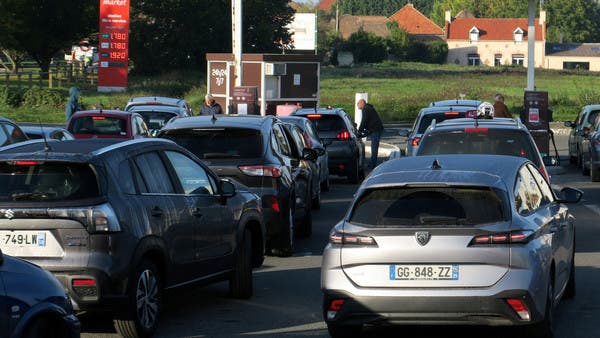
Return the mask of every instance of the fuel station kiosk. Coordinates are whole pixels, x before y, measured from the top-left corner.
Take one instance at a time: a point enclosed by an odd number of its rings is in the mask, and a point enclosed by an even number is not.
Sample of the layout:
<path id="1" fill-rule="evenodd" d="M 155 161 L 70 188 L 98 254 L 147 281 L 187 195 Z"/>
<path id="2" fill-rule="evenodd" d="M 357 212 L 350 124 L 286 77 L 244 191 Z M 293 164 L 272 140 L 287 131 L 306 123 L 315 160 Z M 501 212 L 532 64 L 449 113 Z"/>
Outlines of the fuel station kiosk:
<path id="1" fill-rule="evenodd" d="M 207 53 L 207 90 L 223 108 L 227 114 L 237 114 L 275 115 L 278 110 L 290 110 L 279 108 L 298 107 L 317 107 L 320 99 L 320 57 L 312 54 L 242 54 L 242 77 L 241 86 L 235 87 L 235 68 L 234 55 L 225 53 Z"/>
<path id="2" fill-rule="evenodd" d="M 550 140 L 552 137 L 549 123 L 552 122 L 552 112 L 548 106 L 548 92 L 544 91 L 525 91 L 524 96 L 524 103 L 523 110 L 521 113 L 521 120 L 530 132 L 538 148 L 542 157 L 550 154 Z"/>

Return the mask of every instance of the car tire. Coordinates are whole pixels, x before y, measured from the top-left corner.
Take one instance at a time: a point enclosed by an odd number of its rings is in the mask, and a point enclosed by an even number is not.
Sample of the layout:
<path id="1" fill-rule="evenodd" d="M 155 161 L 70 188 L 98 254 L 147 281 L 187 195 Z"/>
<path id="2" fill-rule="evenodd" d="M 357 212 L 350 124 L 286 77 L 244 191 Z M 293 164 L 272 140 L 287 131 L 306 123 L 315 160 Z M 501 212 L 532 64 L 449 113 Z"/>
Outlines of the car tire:
<path id="1" fill-rule="evenodd" d="M 359 167 L 359 161 L 357 158 L 354 163 L 355 164 L 350 165 L 347 173 L 347 177 L 350 184 L 355 184 L 359 183 L 360 179 L 359 174 L 360 176 Z"/>
<path id="2" fill-rule="evenodd" d="M 568 279 L 567 285 L 563 294 L 563 298 L 566 299 L 573 299 L 576 295 L 576 290 L 575 269 L 575 254 L 573 251 L 571 267 L 569 277 L 569 281 Z"/>
<path id="3" fill-rule="evenodd" d="M 298 229 L 298 235 L 306 238 L 311 237 L 312 233 L 312 209 L 311 207 L 308 203 L 305 208 L 304 217 L 299 228 Z"/>
<path id="4" fill-rule="evenodd" d="M 145 259 L 136 267 L 134 272 L 130 279 L 128 302 L 126 306 L 125 313 L 120 314 L 114 321 L 114 325 L 117 332 L 124 338 L 131 338 L 148 337 L 152 336 L 157 327 L 162 309 L 162 299 L 163 285 L 162 278 L 156 266 L 152 261 Z M 144 301 L 139 304 L 137 299 L 141 297 Z"/>
<path id="5" fill-rule="evenodd" d="M 587 161 L 585 156 L 582 153 L 581 164 L 582 175 L 585 176 L 591 175 L 590 174 L 590 168 L 587 167 L 586 164 Z M 591 159 L 590 161 L 590 167 L 591 165 Z"/>
<path id="6" fill-rule="evenodd" d="M 343 338 L 356 337 L 360 335 L 362 328 L 361 326 L 353 325 L 337 325 L 328 323 L 327 326 L 329 334 L 332 338 Z"/>
<path id="7" fill-rule="evenodd" d="M 552 280 L 550 276 L 547 289 L 547 297 L 546 304 L 544 312 L 544 318 L 539 322 L 534 324 L 529 327 L 529 331 L 527 336 L 533 338 L 552 338 L 554 333 L 554 327 L 553 329 L 554 319 L 554 286 Z"/>
<path id="8" fill-rule="evenodd" d="M 64 325 L 60 325 L 60 321 L 55 318 L 52 318 L 48 316 L 41 316 L 34 319 L 27 327 L 21 337 L 24 338 L 36 338 L 40 337 L 55 338 L 61 338 L 67 336 L 67 333 Z"/>
<path id="9" fill-rule="evenodd" d="M 243 237 L 237 249 L 234 266 L 234 270 L 229 280 L 229 291 L 231 297 L 239 299 L 247 299 L 253 296 L 252 255 L 252 236 L 249 229 L 244 229 Z"/>
<path id="10" fill-rule="evenodd" d="M 292 196 L 290 199 L 288 211 L 287 220 L 282 226 L 281 231 L 279 235 L 278 246 L 272 249 L 271 251 L 273 255 L 281 257 L 288 257 L 293 254 L 294 236 L 294 228 L 295 206 L 295 196 Z"/>

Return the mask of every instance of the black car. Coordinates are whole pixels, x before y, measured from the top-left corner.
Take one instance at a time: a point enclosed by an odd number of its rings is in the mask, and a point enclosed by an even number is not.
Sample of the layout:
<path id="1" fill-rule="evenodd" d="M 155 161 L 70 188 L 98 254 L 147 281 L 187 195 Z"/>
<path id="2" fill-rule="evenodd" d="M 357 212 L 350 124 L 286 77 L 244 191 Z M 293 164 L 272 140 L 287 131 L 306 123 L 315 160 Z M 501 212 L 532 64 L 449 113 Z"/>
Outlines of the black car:
<path id="1" fill-rule="evenodd" d="M 0 116 L 0 147 L 28 140 L 27 136 L 25 134 L 18 125 L 10 120 Z"/>
<path id="2" fill-rule="evenodd" d="M 26 261 L 6 255 L 0 251 L 0 337 L 13 337 L 32 338 L 36 337 L 59 338 L 73 338 L 80 337 L 80 322 L 74 314 L 70 299 L 64 288 L 52 274 L 37 266 Z M 4 235 L 1 239 L 4 247 Z"/>
<path id="3" fill-rule="evenodd" d="M 327 146 L 327 150 L 329 165 L 329 173 L 338 175 L 347 176 L 351 183 L 357 183 L 364 176 L 365 156 L 365 145 L 360 137 L 354 124 L 344 110 L 340 108 L 305 108 L 294 111 L 291 115 L 306 117 L 313 121 L 316 127 L 320 138 L 330 140 L 331 144 Z"/>
<path id="4" fill-rule="evenodd" d="M 313 122 L 309 119 L 304 117 L 290 116 L 280 116 L 278 118 L 285 122 L 297 125 L 302 131 L 303 137 L 307 146 L 317 152 L 319 156 L 316 162 L 318 169 L 319 175 L 320 189 L 323 191 L 329 191 L 330 187 L 328 160 L 328 156 L 326 150 L 326 144 L 331 142 L 326 142 L 320 138 Z"/>
<path id="5" fill-rule="evenodd" d="M 302 170 L 297 170 L 302 160 L 315 159 L 317 154 L 311 149 L 303 149 L 301 156 L 293 151 L 293 147 L 285 132 L 282 121 L 273 116 L 250 116 L 216 115 L 214 116 L 197 116 L 177 119 L 168 124 L 159 132 L 158 137 L 170 139 L 188 149 L 205 162 L 220 175 L 229 177 L 242 183 L 262 198 L 262 202 L 267 230 L 267 250 L 276 255 L 287 256 L 293 254 L 294 224 L 303 217 L 304 206 L 297 204 L 302 203 L 301 194 L 307 178 L 301 176 Z"/>
<path id="6" fill-rule="evenodd" d="M 75 309 L 83 311 L 108 310 L 114 312 L 116 330 L 125 337 L 149 336 L 156 328 L 161 314 L 163 290 L 191 284 L 228 280 L 232 297 L 247 298 L 253 294 L 252 268 L 262 264 L 264 257 L 264 228 L 260 199 L 242 187 L 216 175 L 191 153 L 171 141 L 158 139 L 140 139 L 120 142 L 114 138 L 70 141 L 32 142 L 0 151 L 0 235 L 3 251 L 32 262 L 52 272 L 71 296 Z"/>

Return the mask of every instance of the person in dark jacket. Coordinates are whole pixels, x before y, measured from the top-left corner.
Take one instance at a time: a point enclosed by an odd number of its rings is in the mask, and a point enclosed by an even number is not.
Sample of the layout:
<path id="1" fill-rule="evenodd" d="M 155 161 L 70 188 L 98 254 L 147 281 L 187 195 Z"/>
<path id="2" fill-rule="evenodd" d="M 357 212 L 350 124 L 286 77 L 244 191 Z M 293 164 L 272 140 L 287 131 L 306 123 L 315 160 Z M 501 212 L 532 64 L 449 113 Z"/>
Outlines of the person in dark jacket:
<path id="1" fill-rule="evenodd" d="M 214 98 L 211 94 L 207 94 L 205 97 L 205 101 L 200 111 L 200 115 L 208 115 L 219 114 L 223 114 L 223 111 L 220 105 L 216 102 Z"/>
<path id="2" fill-rule="evenodd" d="M 374 168 L 377 164 L 378 151 L 381 135 L 383 131 L 383 124 L 376 110 L 372 105 L 367 103 L 364 99 L 360 99 L 357 103 L 357 107 L 362 110 L 362 119 L 359 128 L 359 134 L 368 136 L 371 142 L 371 157 L 369 165 L 370 168 Z"/>
<path id="3" fill-rule="evenodd" d="M 66 121 L 68 122 L 71 116 L 72 115 L 76 112 L 82 109 L 78 101 L 80 97 L 80 89 L 76 87 L 72 87 L 70 88 L 69 89 L 69 99 L 66 105 L 65 109 L 65 113 Z"/>

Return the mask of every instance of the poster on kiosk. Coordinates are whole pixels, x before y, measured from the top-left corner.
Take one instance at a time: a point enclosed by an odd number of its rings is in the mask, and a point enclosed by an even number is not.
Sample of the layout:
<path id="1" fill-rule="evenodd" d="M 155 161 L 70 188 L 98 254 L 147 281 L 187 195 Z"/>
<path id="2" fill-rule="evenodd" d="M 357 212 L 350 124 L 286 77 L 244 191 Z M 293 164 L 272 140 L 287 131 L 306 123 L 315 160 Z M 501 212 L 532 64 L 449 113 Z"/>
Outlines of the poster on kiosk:
<path id="1" fill-rule="evenodd" d="M 125 91 L 127 87 L 128 59 L 128 40 L 130 16 L 130 5 L 129 0 L 100 0 L 100 13 L 99 55 L 98 82 L 98 92 L 120 92 Z"/>

